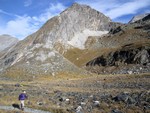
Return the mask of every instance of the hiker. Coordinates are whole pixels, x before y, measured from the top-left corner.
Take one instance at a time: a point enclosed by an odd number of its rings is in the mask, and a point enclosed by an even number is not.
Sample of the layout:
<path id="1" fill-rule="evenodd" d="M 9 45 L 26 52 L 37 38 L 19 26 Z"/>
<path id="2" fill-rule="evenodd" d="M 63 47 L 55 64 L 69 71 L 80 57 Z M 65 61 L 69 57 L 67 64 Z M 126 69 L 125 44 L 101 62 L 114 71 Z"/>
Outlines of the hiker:
<path id="1" fill-rule="evenodd" d="M 25 107 L 24 102 L 24 100 L 27 99 L 26 91 L 23 91 L 19 96 L 19 98 L 17 99 L 19 99 L 21 104 L 20 109 L 23 110 L 24 110 L 24 105 Z"/>

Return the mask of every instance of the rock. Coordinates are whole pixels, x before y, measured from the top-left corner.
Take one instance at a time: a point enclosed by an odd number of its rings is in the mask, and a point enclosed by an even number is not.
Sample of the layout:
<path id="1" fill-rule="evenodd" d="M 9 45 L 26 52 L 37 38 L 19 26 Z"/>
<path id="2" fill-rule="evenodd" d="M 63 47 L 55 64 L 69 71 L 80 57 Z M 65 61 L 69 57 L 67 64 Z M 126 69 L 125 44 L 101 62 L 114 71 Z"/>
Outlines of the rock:
<path id="1" fill-rule="evenodd" d="M 66 104 L 70 104 L 70 99 L 67 98 L 65 101 Z"/>
<path id="2" fill-rule="evenodd" d="M 68 102 L 71 100 L 67 98 L 65 101 Z"/>
<path id="3" fill-rule="evenodd" d="M 68 100 L 69 100 L 69 99 L 65 97 L 62 97 L 58 100 L 62 102 Z"/>
<path id="4" fill-rule="evenodd" d="M 116 109 L 114 110 L 112 110 L 111 113 L 122 113 L 122 112 Z"/>
<path id="5" fill-rule="evenodd" d="M 37 104 L 41 106 L 42 105 L 45 103 L 41 102 L 37 102 Z"/>
<path id="6" fill-rule="evenodd" d="M 110 32 L 110 33 L 115 34 L 121 31 L 123 31 L 121 28 L 121 26 L 119 26 L 115 29 L 111 29 Z"/>
<path id="7" fill-rule="evenodd" d="M 80 106 L 79 105 L 76 109 L 76 113 L 83 113 L 82 110 L 83 108 Z"/>
<path id="8" fill-rule="evenodd" d="M 135 55 L 134 60 L 139 63 L 142 64 L 146 64 L 150 62 L 149 58 L 150 56 L 147 50 L 146 49 L 142 49 L 144 50 L 140 51 Z"/>
<path id="9" fill-rule="evenodd" d="M 127 71 L 127 73 L 131 75 L 133 72 L 131 71 Z"/>
<path id="10" fill-rule="evenodd" d="M 62 102 L 63 100 L 63 98 L 61 98 L 58 100 Z"/>
<path id="11" fill-rule="evenodd" d="M 55 76 L 55 73 L 53 71 L 52 76 Z"/>
<path id="12" fill-rule="evenodd" d="M 126 101 L 127 104 L 132 104 L 136 103 L 135 99 L 131 98 L 133 97 L 128 96 L 128 99 Z"/>
<path id="13" fill-rule="evenodd" d="M 16 85 L 15 83 L 15 87 L 21 87 L 21 86 L 18 82 Z"/>
<path id="14" fill-rule="evenodd" d="M 80 106 L 85 106 L 87 104 L 84 102 L 79 103 L 82 105 Z"/>
<path id="15" fill-rule="evenodd" d="M 95 107 L 99 107 L 100 106 L 100 102 L 98 101 L 94 101 L 94 105 Z"/>
<path id="16" fill-rule="evenodd" d="M 4 89 L 3 88 L 3 86 L 0 86 L 0 90 Z"/>
<path id="17" fill-rule="evenodd" d="M 134 99 L 127 93 L 120 93 L 120 94 L 113 98 L 113 100 L 118 101 L 118 102 L 121 101 L 127 104 L 132 104 L 136 103 L 135 99 Z"/>
<path id="18" fill-rule="evenodd" d="M 137 47 L 133 45 L 135 44 L 129 44 L 122 47 L 122 48 L 116 51 L 108 53 L 106 56 L 102 55 L 90 61 L 86 64 L 87 68 L 87 70 L 90 70 L 91 72 L 98 73 L 104 73 L 102 74 L 108 73 L 112 73 L 113 70 L 115 72 L 115 74 L 134 74 L 132 73 L 137 74 L 145 72 L 149 72 L 150 71 L 149 69 L 150 57 L 150 49 L 148 45 Z M 127 65 L 131 65 L 132 64 L 133 66 L 129 68 Z M 146 66 L 147 69 L 145 69 L 141 66 Z M 116 73 L 114 70 L 118 71 Z M 118 69 L 117 67 L 119 67 L 119 71 Z M 112 68 L 113 67 L 115 68 Z"/>
<path id="19" fill-rule="evenodd" d="M 93 95 L 88 96 L 91 98 L 93 98 Z"/>

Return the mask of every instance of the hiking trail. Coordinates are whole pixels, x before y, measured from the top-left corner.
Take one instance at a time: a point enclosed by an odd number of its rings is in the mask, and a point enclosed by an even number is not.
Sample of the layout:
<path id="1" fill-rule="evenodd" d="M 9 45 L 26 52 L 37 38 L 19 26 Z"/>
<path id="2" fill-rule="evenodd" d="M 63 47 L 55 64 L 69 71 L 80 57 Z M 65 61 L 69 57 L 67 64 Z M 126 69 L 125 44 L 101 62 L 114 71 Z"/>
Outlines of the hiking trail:
<path id="1" fill-rule="evenodd" d="M 52 112 L 46 111 L 35 109 L 25 107 L 24 110 L 24 112 L 29 113 L 50 113 Z M 12 106 L 0 106 L 0 109 L 3 110 L 7 110 L 7 111 L 11 110 L 22 111 L 17 108 L 15 108 Z"/>

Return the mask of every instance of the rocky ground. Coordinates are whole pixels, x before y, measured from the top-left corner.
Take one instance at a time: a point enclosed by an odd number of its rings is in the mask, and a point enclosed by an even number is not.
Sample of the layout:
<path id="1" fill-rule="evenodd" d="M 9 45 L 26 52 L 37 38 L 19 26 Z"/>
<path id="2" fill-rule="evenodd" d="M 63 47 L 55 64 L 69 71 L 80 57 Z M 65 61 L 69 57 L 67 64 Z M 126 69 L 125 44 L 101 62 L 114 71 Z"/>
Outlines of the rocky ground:
<path id="1" fill-rule="evenodd" d="M 24 81 L 10 80 L 1 78 L 0 85 L 0 105 L 7 105 L 11 106 L 11 105 L 19 103 L 17 99 L 19 94 L 22 90 L 26 90 L 29 98 L 26 102 L 26 107 L 30 108 L 34 108 L 46 111 L 49 111 L 53 113 L 150 113 L 150 74 L 144 74 L 136 75 L 132 74 L 130 75 L 94 75 L 83 77 L 67 77 L 63 78 L 55 77 L 40 77 L 30 81 Z"/>

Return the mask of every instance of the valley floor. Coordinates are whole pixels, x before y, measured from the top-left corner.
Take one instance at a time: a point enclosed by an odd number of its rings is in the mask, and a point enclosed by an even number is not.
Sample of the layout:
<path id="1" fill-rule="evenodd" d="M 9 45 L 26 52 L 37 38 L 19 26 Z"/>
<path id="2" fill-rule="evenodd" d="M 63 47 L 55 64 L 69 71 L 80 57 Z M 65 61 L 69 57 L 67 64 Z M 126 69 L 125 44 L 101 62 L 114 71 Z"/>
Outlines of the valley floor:
<path id="1" fill-rule="evenodd" d="M 19 104 L 18 97 L 22 90 L 26 90 L 29 98 L 25 103 L 27 108 L 32 108 L 47 111 L 54 113 L 81 113 L 79 112 L 88 113 L 150 113 L 150 74 L 130 75 L 90 75 L 78 77 L 72 76 L 67 76 L 63 77 L 63 75 L 58 77 L 49 77 L 47 76 L 35 78 L 35 80 L 27 81 L 11 80 L 0 78 L 0 106 L 6 105 L 7 106 L 11 106 L 14 104 Z M 9 113 L 1 109 L 0 112 L 5 113 Z M 16 113 L 13 110 L 12 113 Z"/>

